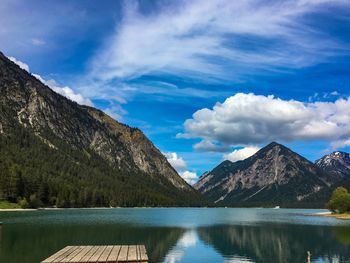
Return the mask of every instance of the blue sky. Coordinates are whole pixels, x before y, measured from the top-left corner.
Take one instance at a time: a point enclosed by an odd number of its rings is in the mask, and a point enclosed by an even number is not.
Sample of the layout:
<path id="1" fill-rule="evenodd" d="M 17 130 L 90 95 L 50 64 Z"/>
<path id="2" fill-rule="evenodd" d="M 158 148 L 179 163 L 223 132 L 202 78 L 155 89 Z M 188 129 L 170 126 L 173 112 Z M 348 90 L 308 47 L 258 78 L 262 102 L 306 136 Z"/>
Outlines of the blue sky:
<path id="1" fill-rule="evenodd" d="M 279 141 L 312 161 L 336 149 L 350 152 L 350 2 L 346 0 L 299 0 L 271 1 L 267 0 L 233 1 L 216 0 L 168 1 L 37 1 L 3 0 L 0 4 L 0 50 L 41 79 L 56 91 L 80 103 L 92 105 L 103 110 L 121 122 L 140 128 L 168 158 L 182 176 L 193 183 L 198 175 L 211 169 L 226 158 L 234 161 L 247 157 L 271 141 Z"/>

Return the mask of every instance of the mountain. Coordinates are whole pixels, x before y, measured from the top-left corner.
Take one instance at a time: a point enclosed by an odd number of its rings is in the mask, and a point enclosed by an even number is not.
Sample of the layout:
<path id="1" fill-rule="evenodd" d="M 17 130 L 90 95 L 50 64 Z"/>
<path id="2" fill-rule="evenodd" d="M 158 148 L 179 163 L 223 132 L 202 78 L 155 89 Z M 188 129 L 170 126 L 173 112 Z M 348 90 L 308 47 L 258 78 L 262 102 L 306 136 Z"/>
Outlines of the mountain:
<path id="1" fill-rule="evenodd" d="M 160 151 L 146 137 L 139 129 L 119 123 L 98 109 L 80 105 L 56 93 L 33 76 L 10 61 L 7 57 L 0 53 L 0 198 L 12 201 L 25 198 L 49 205 L 68 206 L 128 206 L 147 205 L 151 206 L 168 205 L 197 205 L 203 202 L 203 198 L 177 174 Z"/>
<path id="2" fill-rule="evenodd" d="M 311 162 L 282 145 L 277 143 L 273 142 L 260 150 L 252 156 L 242 161 L 233 162 L 226 160 L 220 164 L 210 172 L 203 175 L 194 187 L 218 205 L 223 205 L 238 206 L 242 205 L 247 206 L 263 205 L 272 206 L 276 205 L 293 206 L 306 205 L 311 202 L 317 202 L 320 200 L 309 200 L 313 194 L 329 186 L 332 182 L 331 177 L 325 173 Z"/>
<path id="3" fill-rule="evenodd" d="M 350 177 L 350 154 L 343 152 L 337 151 L 327 155 L 326 155 L 315 162 L 316 166 L 317 166 L 321 169 L 322 169 L 329 174 L 330 174 L 336 179 L 341 180 L 347 177 Z"/>
<path id="4" fill-rule="evenodd" d="M 343 152 L 337 151 L 323 157 L 315 162 L 315 165 L 321 169 L 330 176 L 332 183 L 329 188 L 323 189 L 317 193 L 311 198 L 314 200 L 328 200 L 334 190 L 338 187 L 344 187 L 350 190 L 350 154 Z"/>

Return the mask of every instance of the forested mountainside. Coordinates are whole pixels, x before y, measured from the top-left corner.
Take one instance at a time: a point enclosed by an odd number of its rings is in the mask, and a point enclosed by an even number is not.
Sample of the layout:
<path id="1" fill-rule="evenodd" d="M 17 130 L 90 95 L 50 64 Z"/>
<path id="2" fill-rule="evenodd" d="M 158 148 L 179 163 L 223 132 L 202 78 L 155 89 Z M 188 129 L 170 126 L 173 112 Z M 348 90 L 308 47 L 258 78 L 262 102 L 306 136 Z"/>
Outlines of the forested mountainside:
<path id="1" fill-rule="evenodd" d="M 129 127 L 114 120 L 103 112 L 91 107 L 82 106 L 56 93 L 33 76 L 13 63 L 0 52 L 0 198 L 12 201 L 25 200 L 42 205 L 56 205 L 60 207 L 119 206 L 192 206 L 205 204 L 203 197 L 199 194 L 180 177 L 160 151 L 153 145 L 139 129 Z"/>

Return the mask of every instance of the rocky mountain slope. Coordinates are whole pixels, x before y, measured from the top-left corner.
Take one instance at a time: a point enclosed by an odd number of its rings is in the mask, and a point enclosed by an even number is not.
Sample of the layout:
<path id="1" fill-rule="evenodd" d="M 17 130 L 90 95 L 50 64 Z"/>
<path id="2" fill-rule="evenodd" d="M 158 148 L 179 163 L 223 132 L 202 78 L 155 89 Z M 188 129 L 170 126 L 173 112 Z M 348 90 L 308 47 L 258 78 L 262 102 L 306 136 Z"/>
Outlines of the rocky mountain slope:
<path id="1" fill-rule="evenodd" d="M 332 183 L 332 179 L 329 175 L 325 173 L 311 162 L 282 145 L 277 143 L 271 143 L 252 156 L 242 161 L 232 162 L 226 160 L 219 165 L 210 172 L 203 175 L 194 187 L 218 205 L 280 205 L 293 206 L 309 202 L 310 197 L 321 190 L 329 187 Z"/>
<path id="2" fill-rule="evenodd" d="M 338 187 L 344 187 L 350 190 L 350 161 L 349 154 L 344 152 L 337 151 L 323 157 L 315 162 L 315 165 L 321 169 L 328 174 L 331 179 L 332 183 L 329 188 L 324 189 L 312 196 L 313 201 L 319 200 L 323 200 L 328 201 L 333 191 Z"/>
<path id="3" fill-rule="evenodd" d="M 337 151 L 327 155 L 326 155 L 315 162 L 316 166 L 317 166 L 321 169 L 330 174 L 336 179 L 341 180 L 345 178 L 346 177 L 350 177 L 350 154 L 343 152 Z"/>
<path id="4" fill-rule="evenodd" d="M 107 205 L 112 201 L 117 205 L 190 205 L 202 201 L 200 195 L 180 177 L 160 151 L 153 145 L 139 129 L 129 127 L 114 120 L 103 112 L 91 107 L 82 106 L 56 93 L 33 76 L 20 68 L 0 52 L 0 139 L 2 144 L 0 162 L 4 172 L 0 176 L 0 188 L 2 197 L 7 199 L 28 198 L 32 195 L 40 195 L 39 188 L 45 185 L 46 197 L 40 201 L 54 204 L 49 199 L 57 199 L 59 194 L 64 200 L 66 205 L 72 205 L 66 199 L 73 200 L 77 205 L 77 199 L 84 199 L 85 204 L 79 205 L 99 205 L 90 201 L 87 195 L 94 195 L 98 192 L 100 205 Z M 51 165 L 45 164 L 45 174 L 37 175 L 38 171 L 31 170 L 29 166 L 36 167 L 48 156 L 56 156 Z M 124 200 L 120 193 L 126 189 L 137 196 L 134 202 Z M 81 196 L 73 187 L 79 188 L 80 184 L 89 186 L 85 197 Z M 20 160 L 34 149 L 36 153 L 30 160 Z M 99 174 L 107 179 L 109 187 L 101 186 L 103 178 L 96 178 Z M 62 183 L 63 190 L 58 189 L 58 181 Z M 42 156 L 39 150 L 45 152 L 46 156 Z M 30 169 L 34 174 L 26 174 Z M 22 150 L 27 146 L 26 153 Z M 72 185 L 73 181 L 79 185 Z M 24 168 L 23 163 L 28 163 Z"/>

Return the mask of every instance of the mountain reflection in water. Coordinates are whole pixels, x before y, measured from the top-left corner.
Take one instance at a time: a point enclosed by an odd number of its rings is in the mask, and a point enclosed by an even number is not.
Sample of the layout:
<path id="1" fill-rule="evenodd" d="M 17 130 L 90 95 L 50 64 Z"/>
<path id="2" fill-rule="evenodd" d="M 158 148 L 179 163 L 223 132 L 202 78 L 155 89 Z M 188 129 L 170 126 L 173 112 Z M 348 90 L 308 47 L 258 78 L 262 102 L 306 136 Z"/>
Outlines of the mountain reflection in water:
<path id="1" fill-rule="evenodd" d="M 150 263 L 214 263 L 218 262 L 231 263 L 306 263 L 308 259 L 308 250 L 311 254 L 311 263 L 350 263 L 350 222 L 329 218 L 304 216 L 313 212 L 309 210 L 259 209 L 177 209 L 131 209 L 43 211 L 16 213 L 0 213 L 0 221 L 5 222 L 0 229 L 0 262 L 13 263 L 37 263 L 67 245 L 145 244 L 148 254 Z"/>
<path id="2" fill-rule="evenodd" d="M 350 259 L 350 247 L 344 242 L 349 242 L 350 234 L 350 227 L 313 226 L 295 225 L 277 225 L 267 224 L 265 225 L 237 226 L 219 226 L 200 228 L 197 230 L 200 238 L 203 242 L 212 246 L 225 258 L 245 257 L 253 262 L 306 262 L 307 258 L 307 251 L 311 251 L 311 259 L 322 259 L 326 262 L 333 262 L 332 259 L 338 258 L 340 263 Z"/>

